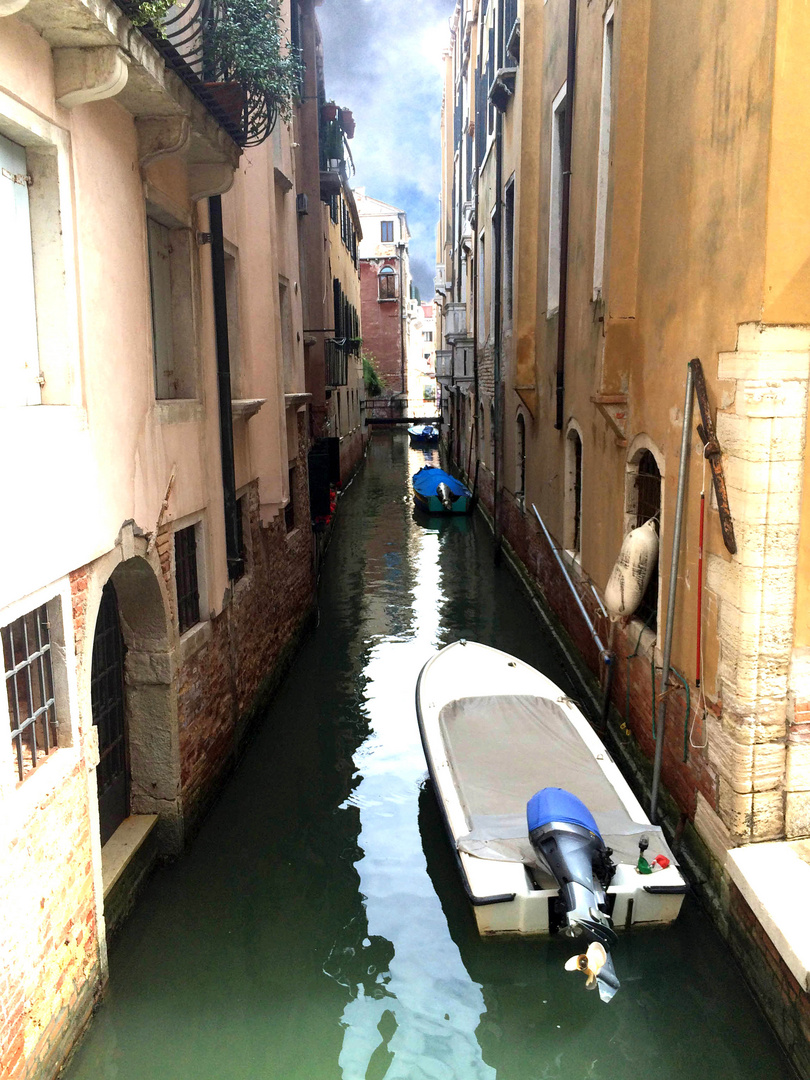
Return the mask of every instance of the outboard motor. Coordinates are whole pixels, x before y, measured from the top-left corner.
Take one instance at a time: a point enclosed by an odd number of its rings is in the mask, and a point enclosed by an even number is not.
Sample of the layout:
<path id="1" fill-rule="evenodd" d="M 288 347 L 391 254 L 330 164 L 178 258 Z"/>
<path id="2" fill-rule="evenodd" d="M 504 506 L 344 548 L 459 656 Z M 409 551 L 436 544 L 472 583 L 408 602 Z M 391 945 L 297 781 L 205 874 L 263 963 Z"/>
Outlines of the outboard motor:
<path id="1" fill-rule="evenodd" d="M 452 511 L 453 498 L 449 486 L 443 482 L 438 484 L 436 493 L 446 511 Z"/>
<path id="2" fill-rule="evenodd" d="M 615 869 L 610 861 L 611 849 L 606 847 L 593 816 L 583 802 L 571 793 L 559 788 L 544 788 L 533 796 L 527 805 L 527 822 L 530 841 L 542 864 L 547 867 L 559 885 L 566 912 L 567 927 L 565 932 L 571 937 L 583 934 L 588 940 L 599 942 L 608 954 L 607 961 L 596 978 L 602 1000 L 609 1000 L 619 987 L 609 954 L 617 939 L 607 912 L 606 888 Z"/>

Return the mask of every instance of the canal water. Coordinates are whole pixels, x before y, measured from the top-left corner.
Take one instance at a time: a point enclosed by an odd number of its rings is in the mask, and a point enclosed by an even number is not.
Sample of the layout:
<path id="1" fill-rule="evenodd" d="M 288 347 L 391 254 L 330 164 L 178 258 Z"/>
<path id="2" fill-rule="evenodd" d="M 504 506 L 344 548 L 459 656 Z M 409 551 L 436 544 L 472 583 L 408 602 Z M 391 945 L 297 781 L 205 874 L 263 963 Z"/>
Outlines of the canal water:
<path id="1" fill-rule="evenodd" d="M 623 989 L 608 1006 L 583 989 L 581 976 L 563 971 L 570 941 L 479 940 L 429 786 L 415 718 L 414 688 L 419 669 L 436 648 L 462 637 L 495 645 L 532 663 L 572 693 L 560 661 L 510 572 L 494 568 L 489 533 L 480 520 L 415 519 L 408 479 L 431 453 L 408 448 L 404 432 L 374 436 L 365 467 L 340 501 L 338 523 L 323 568 L 318 629 L 309 637 L 234 777 L 183 860 L 158 872 L 111 951 L 109 990 L 67 1072 L 68 1080 L 528 1080 L 787 1080 L 794 1076 L 723 943 L 689 899 L 676 926 L 622 937 L 614 956 Z"/>

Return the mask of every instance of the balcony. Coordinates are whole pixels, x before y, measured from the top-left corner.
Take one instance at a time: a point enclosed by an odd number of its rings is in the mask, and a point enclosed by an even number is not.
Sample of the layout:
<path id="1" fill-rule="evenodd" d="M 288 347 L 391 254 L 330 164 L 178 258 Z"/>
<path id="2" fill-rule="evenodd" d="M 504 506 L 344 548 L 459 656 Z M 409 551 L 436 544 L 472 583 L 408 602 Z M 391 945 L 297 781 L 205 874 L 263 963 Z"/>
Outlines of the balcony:
<path id="1" fill-rule="evenodd" d="M 334 387 L 347 385 L 348 379 L 348 355 L 342 344 L 331 337 L 325 341 L 325 378 L 327 386 Z"/>
<path id="2" fill-rule="evenodd" d="M 345 117 L 352 115 L 346 110 L 338 110 L 336 106 L 324 105 L 321 109 L 319 133 L 320 179 L 321 197 L 325 199 L 338 192 L 343 184 L 348 185 L 346 162 L 347 154 L 351 162 L 351 157 L 346 140 L 349 136 Z M 350 130 L 353 135 L 353 121 Z"/>
<path id="3" fill-rule="evenodd" d="M 465 303 L 448 303 L 445 308 L 445 338 L 449 343 L 454 344 L 460 339 L 467 337 L 467 311 Z"/>
<path id="4" fill-rule="evenodd" d="M 252 85 L 247 77 L 240 81 L 225 61 L 226 47 L 217 43 L 227 9 L 217 0 L 193 0 L 172 6 L 160 31 L 148 23 L 139 26 L 137 5 L 129 0 L 15 0 L 16 15 L 44 38 L 52 48 L 57 103 L 67 109 L 111 97 L 136 120 L 140 166 L 170 154 L 182 154 L 190 165 L 190 193 L 193 200 L 229 189 L 242 147 L 256 145 L 268 137 L 277 118 L 279 100 Z"/>
<path id="5" fill-rule="evenodd" d="M 438 350 L 435 355 L 435 371 L 437 379 L 451 379 L 453 374 L 452 365 L 452 350 Z"/>

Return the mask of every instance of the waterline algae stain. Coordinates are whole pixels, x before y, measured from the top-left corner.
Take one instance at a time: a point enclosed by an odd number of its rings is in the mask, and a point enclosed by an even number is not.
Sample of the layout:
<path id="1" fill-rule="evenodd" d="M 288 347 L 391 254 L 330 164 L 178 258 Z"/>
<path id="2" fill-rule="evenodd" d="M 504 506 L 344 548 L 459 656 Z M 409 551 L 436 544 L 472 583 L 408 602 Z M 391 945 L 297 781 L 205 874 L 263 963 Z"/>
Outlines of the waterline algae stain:
<path id="1" fill-rule="evenodd" d="M 793 1075 L 716 934 L 689 901 L 672 929 L 620 936 L 623 993 L 606 1009 L 563 969 L 573 949 L 567 939 L 484 941 L 478 937 L 429 785 L 414 713 L 414 685 L 420 668 L 435 649 L 462 637 L 491 644 L 528 661 L 571 693 L 565 674 L 517 585 L 505 569 L 494 569 L 487 530 L 477 518 L 416 519 L 408 482 L 428 456 L 399 433 L 374 436 L 365 470 L 344 495 L 320 590 L 320 617 L 238 771 L 184 859 L 157 874 L 112 951 L 109 991 L 67 1073 L 67 1080 L 617 1080 L 787 1080 Z"/>

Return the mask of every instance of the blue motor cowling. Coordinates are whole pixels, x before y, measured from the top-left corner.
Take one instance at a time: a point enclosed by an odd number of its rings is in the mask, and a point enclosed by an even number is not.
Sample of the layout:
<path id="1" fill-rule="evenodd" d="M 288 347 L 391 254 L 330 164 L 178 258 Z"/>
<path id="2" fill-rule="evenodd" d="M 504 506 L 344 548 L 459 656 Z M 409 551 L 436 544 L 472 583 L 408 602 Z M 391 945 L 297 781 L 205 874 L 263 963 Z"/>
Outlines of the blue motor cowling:
<path id="1" fill-rule="evenodd" d="M 605 889 L 614 871 L 610 859 L 611 849 L 606 847 L 593 816 L 583 802 L 573 794 L 560 788 L 544 788 L 533 796 L 527 804 L 527 821 L 530 842 L 541 861 L 547 867 L 559 885 L 568 924 L 567 933 L 573 936 L 583 932 L 589 939 L 598 941 L 609 951 L 616 939 L 607 910 Z"/>

